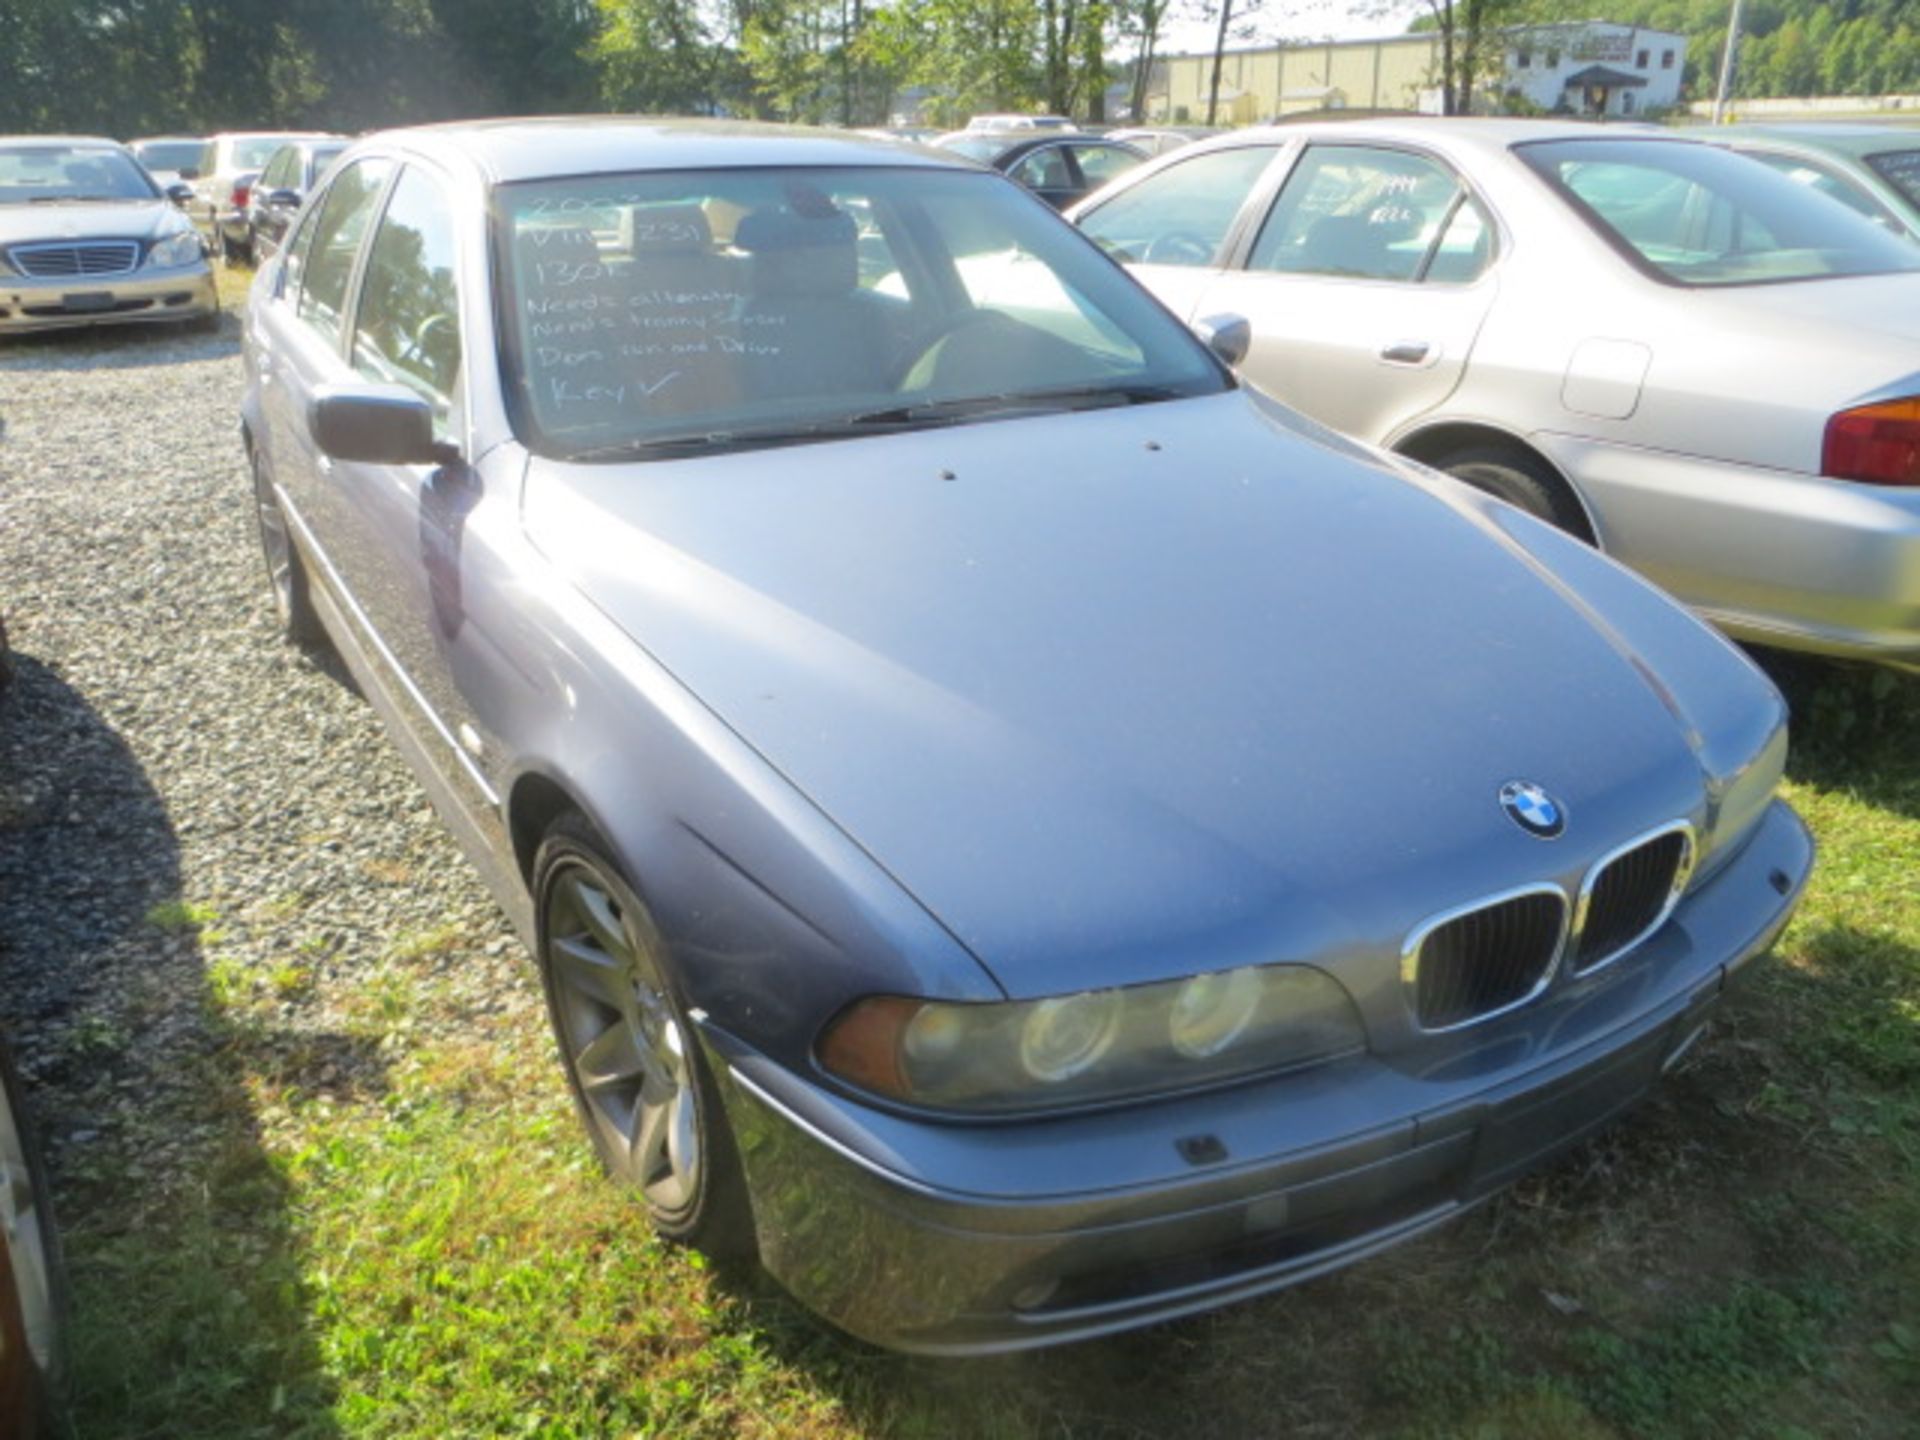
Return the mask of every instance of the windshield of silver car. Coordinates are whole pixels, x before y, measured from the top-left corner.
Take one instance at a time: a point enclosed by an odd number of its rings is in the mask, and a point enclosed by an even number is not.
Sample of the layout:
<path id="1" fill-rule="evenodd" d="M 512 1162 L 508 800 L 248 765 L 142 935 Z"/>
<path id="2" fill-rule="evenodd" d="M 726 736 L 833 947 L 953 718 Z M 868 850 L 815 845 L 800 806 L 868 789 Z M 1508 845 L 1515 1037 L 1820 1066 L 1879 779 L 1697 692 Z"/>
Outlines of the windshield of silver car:
<path id="1" fill-rule="evenodd" d="M 1515 148 L 1522 159 L 1559 191 L 1588 222 L 1655 278 L 1690 286 L 1730 286 L 1920 270 L 1920 248 L 1749 157 L 1707 145 L 1644 140 L 1573 140 L 1529 143 Z"/>
<path id="2" fill-rule="evenodd" d="M 190 139 L 175 141 L 156 141 L 137 144 L 132 147 L 136 156 L 149 171 L 177 171 L 199 165 L 204 142 Z"/>
<path id="3" fill-rule="evenodd" d="M 136 162 L 121 150 L 98 147 L 41 145 L 37 146 L 0 146 L 0 204 L 49 204 L 62 202 L 155 199 L 158 192 Z"/>
<path id="4" fill-rule="evenodd" d="M 999 176 L 947 169 L 861 167 L 660 172 L 517 183 L 497 188 L 493 221 L 504 286 L 502 373 L 518 434 L 538 454 L 581 460 L 609 460 L 824 439 L 1065 409 L 1137 403 L 1220 391 L 1233 383 L 1213 357 L 1115 265 L 1040 202 Z"/>

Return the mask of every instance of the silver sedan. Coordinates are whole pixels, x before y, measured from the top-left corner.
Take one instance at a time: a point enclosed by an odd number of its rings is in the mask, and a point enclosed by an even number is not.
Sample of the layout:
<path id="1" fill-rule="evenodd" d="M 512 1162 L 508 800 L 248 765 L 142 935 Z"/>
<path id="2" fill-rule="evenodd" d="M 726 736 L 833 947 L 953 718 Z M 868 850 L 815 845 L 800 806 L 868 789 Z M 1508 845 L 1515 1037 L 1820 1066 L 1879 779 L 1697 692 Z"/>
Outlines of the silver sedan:
<path id="1" fill-rule="evenodd" d="M 0 335 L 112 322 L 193 321 L 205 327 L 218 323 L 219 303 L 203 245 L 190 225 L 125 147 L 101 137 L 0 137 Z"/>
<path id="2" fill-rule="evenodd" d="M 1072 217 L 1190 323 L 1229 311 L 1252 322 L 1243 375 L 1323 422 L 1451 472 L 1600 546 L 1744 639 L 1920 669 L 1920 251 L 1758 163 L 1713 147 L 1648 131 L 1526 121 L 1383 120 L 1244 131 L 1161 158 L 1088 201 Z"/>

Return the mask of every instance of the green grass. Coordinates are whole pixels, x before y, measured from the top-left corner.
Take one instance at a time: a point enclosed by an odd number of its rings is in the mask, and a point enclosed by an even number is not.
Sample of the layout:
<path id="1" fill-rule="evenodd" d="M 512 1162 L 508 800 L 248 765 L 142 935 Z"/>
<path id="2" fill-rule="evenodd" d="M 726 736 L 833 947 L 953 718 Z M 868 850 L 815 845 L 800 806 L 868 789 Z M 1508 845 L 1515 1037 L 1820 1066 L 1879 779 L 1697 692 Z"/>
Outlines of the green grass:
<path id="1" fill-rule="evenodd" d="M 80 1437 L 718 1436 L 1378 1436 L 1593 1440 L 1603 1437 L 1910 1437 L 1920 1432 L 1920 797 L 1920 683 L 1819 670 L 1789 677 L 1801 725 L 1789 792 L 1823 846 L 1817 878 L 1777 954 L 1658 1096 L 1626 1122 L 1446 1231 L 1338 1276 L 1177 1326 L 1046 1354 L 961 1364 L 886 1357 L 832 1336 L 775 1291 L 649 1241 L 634 1203 L 599 1179 L 577 1134 L 529 980 L 490 1041 L 449 1023 L 459 1002 L 434 961 L 467 943 L 453 927 L 395 938 L 373 976 L 345 1000 L 337 1033 L 288 1032 L 278 1014 L 314 989 L 292 913 L 282 964 L 257 975 L 209 962 L 216 1045 L 186 1117 L 207 1140 L 197 1161 L 168 1176 L 87 1171 L 67 1215 L 77 1287 L 74 1434 Z M 202 928 L 214 917 L 185 908 L 153 923 Z"/>

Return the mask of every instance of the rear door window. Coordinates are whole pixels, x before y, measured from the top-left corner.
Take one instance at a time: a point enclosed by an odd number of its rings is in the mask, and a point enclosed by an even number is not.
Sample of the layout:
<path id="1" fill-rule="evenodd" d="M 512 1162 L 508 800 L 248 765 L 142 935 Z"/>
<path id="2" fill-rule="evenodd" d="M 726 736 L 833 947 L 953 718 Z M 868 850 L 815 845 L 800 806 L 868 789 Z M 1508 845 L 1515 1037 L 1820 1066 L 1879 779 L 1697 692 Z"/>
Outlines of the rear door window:
<path id="1" fill-rule="evenodd" d="M 1309 147 L 1285 182 L 1249 257 L 1249 269 L 1410 282 L 1427 278 L 1431 262 L 1446 258 L 1434 279 L 1457 282 L 1473 279 L 1490 259 L 1490 228 L 1456 176 L 1438 161 L 1408 152 L 1374 147 L 1333 145 Z"/>
<path id="2" fill-rule="evenodd" d="M 1141 158 L 1115 145 L 1082 145 L 1071 147 L 1086 188 L 1097 188 L 1110 180 L 1140 164 Z"/>
<path id="3" fill-rule="evenodd" d="M 1010 171 L 1012 177 L 1030 188 L 1040 191 L 1060 191 L 1075 188 L 1063 146 L 1049 145 L 1032 152 L 1017 162 Z"/>
<path id="4" fill-rule="evenodd" d="M 348 287 L 361 241 L 375 213 L 393 166 L 384 159 L 360 160 L 339 175 L 328 188 L 313 223 L 303 231 L 302 244 L 308 247 L 299 267 L 299 292 L 296 303 L 296 315 L 330 341 L 337 342 L 341 335 Z"/>

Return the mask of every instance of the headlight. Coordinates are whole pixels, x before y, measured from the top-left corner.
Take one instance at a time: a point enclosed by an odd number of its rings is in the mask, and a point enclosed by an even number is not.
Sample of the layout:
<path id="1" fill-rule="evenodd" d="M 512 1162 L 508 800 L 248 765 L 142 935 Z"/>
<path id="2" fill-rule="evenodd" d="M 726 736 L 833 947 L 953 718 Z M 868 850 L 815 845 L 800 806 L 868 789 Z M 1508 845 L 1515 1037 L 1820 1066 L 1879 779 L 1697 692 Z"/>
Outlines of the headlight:
<path id="1" fill-rule="evenodd" d="M 197 231 L 187 230 L 168 236 L 154 243 L 149 250 L 145 265 L 157 268 L 173 268 L 188 265 L 202 258 L 204 253 Z"/>
<path id="2" fill-rule="evenodd" d="M 876 995 L 855 1003 L 828 1025 L 818 1045 L 818 1060 L 829 1073 L 861 1089 L 914 1106 L 974 1113 L 1010 1113 L 1060 1108 L 1165 1093 L 1321 1062 L 1365 1047 L 1360 1020 L 1343 987 L 1316 968 L 1284 964 L 1206 973 L 1182 980 L 1023 1001 L 981 1004 Z"/>

